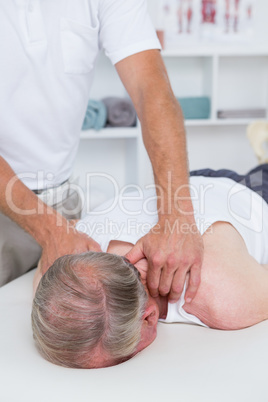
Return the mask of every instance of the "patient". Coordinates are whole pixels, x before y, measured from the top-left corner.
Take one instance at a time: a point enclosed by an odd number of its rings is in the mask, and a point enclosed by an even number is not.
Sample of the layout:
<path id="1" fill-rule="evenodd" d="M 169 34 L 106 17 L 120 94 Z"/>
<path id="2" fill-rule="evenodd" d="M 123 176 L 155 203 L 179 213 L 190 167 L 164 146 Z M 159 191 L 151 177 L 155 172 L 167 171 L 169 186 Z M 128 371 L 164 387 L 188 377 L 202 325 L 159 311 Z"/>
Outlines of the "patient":
<path id="1" fill-rule="evenodd" d="M 180 322 L 196 324 L 207 327 L 225 330 L 241 329 L 258 323 L 268 318 L 268 229 L 263 223 L 268 221 L 268 207 L 266 201 L 253 191 L 237 181 L 248 184 L 248 179 L 255 182 L 257 191 L 263 190 L 255 180 L 266 174 L 268 165 L 264 165 L 243 178 L 220 178 L 210 172 L 207 178 L 199 174 L 191 178 L 192 195 L 197 225 L 203 237 L 205 250 L 201 278 L 201 283 L 196 296 L 190 304 L 185 302 L 184 297 L 186 283 L 180 300 L 175 304 L 169 304 L 167 297 L 152 298 L 148 293 L 146 285 L 147 262 L 143 259 L 134 267 L 123 257 L 137 240 L 143 235 L 142 224 L 153 226 L 157 219 L 156 203 L 153 197 L 154 192 L 147 192 L 142 199 L 128 200 L 124 205 L 124 214 L 118 206 L 112 211 L 108 211 L 96 216 L 92 213 L 82 221 L 83 226 L 99 243 L 102 239 L 102 253 L 91 252 L 79 255 L 65 256 L 57 260 L 42 278 L 38 269 L 35 278 L 35 288 L 40 280 L 33 303 L 32 322 L 34 337 L 38 348 L 44 357 L 53 363 L 67 367 L 82 368 L 95 368 L 106 367 L 118 364 L 130 358 L 152 343 L 156 336 L 158 319 L 165 322 Z M 108 217 L 122 228 L 120 235 L 116 236 L 111 231 L 100 233 L 100 225 L 105 223 Z M 130 228 L 126 209 L 134 222 Z"/>

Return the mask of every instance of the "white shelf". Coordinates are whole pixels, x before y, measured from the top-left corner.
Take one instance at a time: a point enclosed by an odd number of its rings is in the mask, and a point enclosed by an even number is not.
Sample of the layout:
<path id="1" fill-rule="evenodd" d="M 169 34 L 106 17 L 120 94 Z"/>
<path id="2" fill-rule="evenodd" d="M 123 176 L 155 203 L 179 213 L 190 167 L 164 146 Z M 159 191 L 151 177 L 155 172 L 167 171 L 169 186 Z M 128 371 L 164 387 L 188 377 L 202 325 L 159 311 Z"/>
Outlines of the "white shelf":
<path id="1" fill-rule="evenodd" d="M 246 119 L 212 119 L 192 120 L 186 120 L 185 123 L 186 128 L 187 127 L 202 126 L 204 127 L 209 126 L 242 126 L 246 126 L 252 122 L 258 120 L 266 120 L 261 118 L 257 118 L 251 119 L 253 118 L 250 118 Z"/>
<path id="2" fill-rule="evenodd" d="M 83 139 L 94 139 L 98 140 L 103 139 L 130 139 L 137 138 L 141 130 L 137 127 L 132 127 L 130 128 L 105 128 L 99 131 L 93 130 L 94 129 L 89 130 L 81 131 L 80 138 Z"/>
<path id="3" fill-rule="evenodd" d="M 248 46 L 242 45 L 238 47 L 236 46 L 232 46 L 218 45 L 217 47 L 213 46 L 203 46 L 201 45 L 197 47 L 196 46 L 182 47 L 174 49 L 168 49 L 162 51 L 162 57 L 197 57 L 220 56 L 264 56 L 268 55 L 268 46 Z"/>
<path id="4" fill-rule="evenodd" d="M 80 139 L 90 140 L 115 139 L 138 139 L 141 135 L 141 127 L 134 127 L 132 128 L 105 128 L 99 131 L 93 130 L 81 131 Z M 246 126 L 252 122 L 256 120 L 266 120 L 264 119 L 252 119 L 201 119 L 185 120 L 185 127 L 196 127 L 219 126 Z"/>

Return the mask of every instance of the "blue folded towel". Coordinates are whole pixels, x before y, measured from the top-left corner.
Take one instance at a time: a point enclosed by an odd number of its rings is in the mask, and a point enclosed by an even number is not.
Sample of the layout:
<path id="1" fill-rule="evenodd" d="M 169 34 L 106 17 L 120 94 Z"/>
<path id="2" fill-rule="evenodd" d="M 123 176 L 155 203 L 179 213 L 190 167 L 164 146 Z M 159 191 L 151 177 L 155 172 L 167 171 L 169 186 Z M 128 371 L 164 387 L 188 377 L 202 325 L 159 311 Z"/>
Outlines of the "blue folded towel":
<path id="1" fill-rule="evenodd" d="M 210 117 L 211 110 L 210 99 L 209 97 L 188 97 L 186 98 L 176 98 L 179 102 L 182 109 L 183 113 L 185 119 L 209 119 Z"/>
<path id="2" fill-rule="evenodd" d="M 107 119 L 107 109 L 105 105 L 102 101 L 90 100 L 89 100 L 87 109 L 82 128 L 82 130 L 86 130 L 91 129 L 100 130 L 105 127 Z"/>

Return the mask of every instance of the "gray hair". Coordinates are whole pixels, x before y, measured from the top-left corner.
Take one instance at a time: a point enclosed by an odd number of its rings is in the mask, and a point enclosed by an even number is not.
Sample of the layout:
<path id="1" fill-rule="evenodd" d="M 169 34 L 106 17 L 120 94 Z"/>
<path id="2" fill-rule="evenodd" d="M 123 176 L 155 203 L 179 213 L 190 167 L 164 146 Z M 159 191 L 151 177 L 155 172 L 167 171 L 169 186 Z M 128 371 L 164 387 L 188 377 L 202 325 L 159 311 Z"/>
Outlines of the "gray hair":
<path id="1" fill-rule="evenodd" d="M 45 358 L 53 363 L 66 367 L 79 368 L 86 368 L 95 367 L 92 358 L 95 349 L 100 347 L 103 352 L 109 356 L 115 365 L 128 359 L 135 351 L 140 339 L 142 320 L 148 298 L 138 272 L 135 267 L 122 257 L 112 254 L 104 253 L 88 252 L 81 254 L 64 256 L 55 261 L 40 281 L 33 301 L 32 312 L 32 321 L 33 335 L 38 349 Z"/>

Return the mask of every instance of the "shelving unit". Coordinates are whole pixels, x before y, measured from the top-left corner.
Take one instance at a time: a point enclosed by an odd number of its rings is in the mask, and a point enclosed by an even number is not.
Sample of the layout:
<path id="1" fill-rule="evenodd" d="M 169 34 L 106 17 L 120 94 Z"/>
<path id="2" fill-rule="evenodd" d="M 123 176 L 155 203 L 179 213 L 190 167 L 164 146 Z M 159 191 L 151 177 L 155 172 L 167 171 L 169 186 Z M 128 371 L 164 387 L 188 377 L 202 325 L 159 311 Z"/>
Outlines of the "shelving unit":
<path id="1" fill-rule="evenodd" d="M 219 119 L 217 115 L 218 109 L 247 108 L 262 108 L 268 110 L 268 47 L 239 47 L 241 48 L 221 46 L 216 47 L 183 48 L 179 50 L 164 51 L 163 55 L 170 77 L 172 86 L 176 96 L 209 96 L 211 100 L 211 115 L 210 119 L 204 120 L 189 120 L 185 122 L 187 127 L 195 126 L 240 125 L 245 126 L 255 119 Z M 193 77 L 194 84 L 190 84 Z"/>
<path id="2" fill-rule="evenodd" d="M 194 48 L 182 48 L 178 50 L 166 50 L 162 52 L 174 93 L 177 97 L 198 96 L 209 96 L 211 100 L 211 115 L 209 119 L 199 120 L 186 120 L 185 124 L 189 145 L 190 167 L 195 169 L 209 166 L 213 168 L 228 167 L 239 170 L 240 164 L 243 171 L 254 163 L 254 156 L 240 133 L 245 133 L 246 127 L 253 119 L 219 119 L 216 112 L 220 109 L 264 108 L 268 113 L 268 47 L 226 47 L 201 46 Z M 120 187 L 131 183 L 143 186 L 152 182 L 153 178 L 149 160 L 143 144 L 140 123 L 137 127 L 125 128 L 108 128 L 98 131 L 90 130 L 81 132 L 81 143 L 77 165 L 81 162 L 76 170 L 80 177 L 86 163 L 89 171 L 101 170 L 110 174 L 118 181 Z M 126 96 L 126 92 L 113 67 L 104 55 L 100 55 L 96 71 L 94 85 L 91 98 L 100 99 L 105 96 Z M 240 151 L 249 154 L 240 156 L 240 163 L 232 146 L 238 147 Z M 228 152 L 228 163 L 220 162 L 220 155 Z M 110 196 L 110 192 L 101 185 L 101 189 Z M 102 164 L 98 163 L 101 154 Z M 238 138 L 243 138 L 243 142 Z"/>
<path id="3" fill-rule="evenodd" d="M 186 120 L 185 125 L 189 127 L 193 126 L 242 125 L 248 125 L 252 119 L 221 119 L 217 118 L 217 110 L 221 107 L 228 107 L 225 100 L 221 102 L 222 91 L 229 92 L 229 101 L 232 100 L 229 107 L 260 107 L 265 108 L 268 112 L 268 47 L 236 47 L 224 46 L 220 47 L 207 46 L 192 48 L 182 48 L 179 50 L 163 50 L 162 55 L 167 67 L 174 93 L 178 96 L 201 96 L 205 95 L 211 97 L 211 118 L 202 120 Z M 91 139 L 97 137 L 100 139 L 111 138 L 136 138 L 140 130 L 139 124 L 137 128 L 109 128 L 96 132 L 92 130 L 85 132 L 81 132 L 81 137 Z M 237 80 L 238 78 L 240 87 L 249 88 L 245 96 L 237 97 L 236 103 L 233 102 L 235 96 L 239 91 Z M 121 96 L 126 95 L 122 87 L 119 91 Z M 233 82 L 231 92 L 227 81 Z M 244 104 L 247 99 L 251 99 L 251 103 Z M 254 85 L 252 85 L 252 79 L 254 79 Z M 253 70 L 258 72 L 254 75 Z M 249 66 L 250 63 L 254 65 Z"/>

